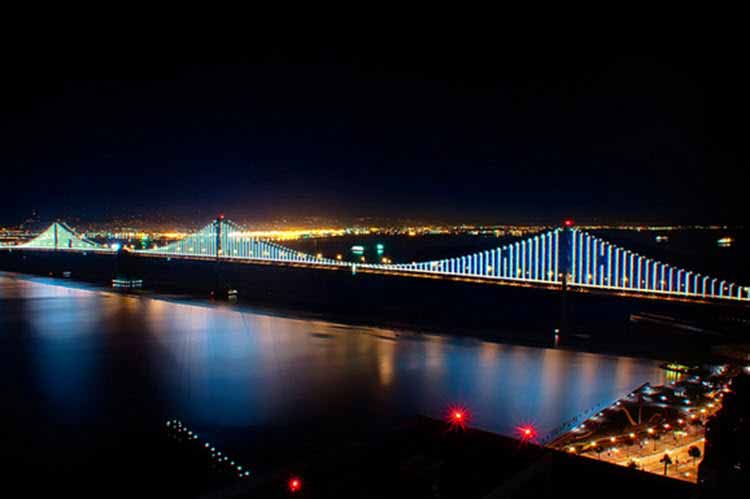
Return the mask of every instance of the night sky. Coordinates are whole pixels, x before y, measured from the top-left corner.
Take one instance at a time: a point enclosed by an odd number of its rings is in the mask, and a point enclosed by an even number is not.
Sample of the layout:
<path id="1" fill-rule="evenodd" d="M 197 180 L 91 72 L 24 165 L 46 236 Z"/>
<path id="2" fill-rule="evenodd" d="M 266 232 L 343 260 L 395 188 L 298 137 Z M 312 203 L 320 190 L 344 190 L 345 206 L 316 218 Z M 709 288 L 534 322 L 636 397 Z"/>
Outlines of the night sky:
<path id="1" fill-rule="evenodd" d="M 176 54 L 167 51 L 45 52 L 6 58 L 0 103 L 0 160 L 4 173 L 0 223 L 18 223 L 35 207 L 46 218 L 76 214 L 85 219 L 100 219 L 128 213 L 155 213 L 204 218 L 223 210 L 230 218 L 264 221 L 319 216 L 348 221 L 362 216 L 459 222 L 554 222 L 570 215 L 582 221 L 629 221 L 743 223 L 746 201 L 732 192 L 744 183 L 748 105 L 744 60 L 726 49 L 681 43 L 630 51 L 589 44 L 584 48 L 514 47 L 491 37 L 484 39 L 432 39 L 288 44 L 252 43 L 244 54 L 216 58 L 210 53 Z"/>

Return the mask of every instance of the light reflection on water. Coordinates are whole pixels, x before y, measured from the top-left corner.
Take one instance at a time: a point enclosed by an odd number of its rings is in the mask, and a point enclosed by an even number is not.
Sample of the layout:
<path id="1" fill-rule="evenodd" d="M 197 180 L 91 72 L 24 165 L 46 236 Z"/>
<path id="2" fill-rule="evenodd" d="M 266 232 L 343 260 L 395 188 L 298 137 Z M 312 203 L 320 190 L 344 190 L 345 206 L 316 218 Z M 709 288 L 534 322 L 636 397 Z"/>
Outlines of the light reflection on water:
<path id="1" fill-rule="evenodd" d="M 105 415 L 123 424 L 144 424 L 172 416 L 205 430 L 305 423 L 336 414 L 341 419 L 355 413 L 357 424 L 367 425 L 369 420 L 417 414 L 441 417 L 449 405 L 460 402 L 471 410 L 474 426 L 512 436 L 519 422 L 534 422 L 541 435 L 589 407 L 612 401 L 646 381 L 661 383 L 665 377 L 654 361 L 507 345 L 464 339 L 255 314 L 246 309 L 127 296 L 83 288 L 72 288 L 44 279 L 22 280 L 0 274 L 0 356 L 14 356 L 27 367 L 28 377 L 16 373 L 20 383 L 29 383 L 27 392 L 40 397 L 49 422 L 66 420 L 92 424 Z"/>

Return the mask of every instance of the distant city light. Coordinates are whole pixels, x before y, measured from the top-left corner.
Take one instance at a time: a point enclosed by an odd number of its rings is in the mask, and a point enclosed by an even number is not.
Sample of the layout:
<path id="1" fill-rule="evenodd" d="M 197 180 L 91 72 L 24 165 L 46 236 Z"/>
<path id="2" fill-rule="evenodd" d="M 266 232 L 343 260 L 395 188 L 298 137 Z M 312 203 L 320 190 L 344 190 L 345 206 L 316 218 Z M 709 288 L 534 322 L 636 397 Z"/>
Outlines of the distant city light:
<path id="1" fill-rule="evenodd" d="M 731 237 L 723 237 L 717 240 L 717 245 L 721 247 L 729 247 L 733 245 L 734 239 Z"/>

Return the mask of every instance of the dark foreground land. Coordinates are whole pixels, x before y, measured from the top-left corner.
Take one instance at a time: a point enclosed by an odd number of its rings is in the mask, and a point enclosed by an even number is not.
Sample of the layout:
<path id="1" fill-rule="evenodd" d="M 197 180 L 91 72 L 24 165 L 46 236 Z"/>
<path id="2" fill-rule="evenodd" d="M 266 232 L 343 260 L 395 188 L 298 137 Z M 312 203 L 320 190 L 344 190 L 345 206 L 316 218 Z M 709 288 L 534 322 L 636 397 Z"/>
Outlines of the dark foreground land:
<path id="1" fill-rule="evenodd" d="M 582 458 L 543 448 L 533 443 L 511 439 L 472 429 L 464 429 L 426 418 L 415 418 L 381 435 L 376 441 L 324 442 L 301 441 L 299 454 L 285 457 L 285 464 L 258 476 L 231 480 L 206 497 L 234 497 L 381 498 L 385 497 L 440 498 L 623 497 L 694 497 L 698 491 L 696 487 L 686 483 Z M 201 444 L 173 438 L 173 449 L 187 476 L 204 474 L 212 458 Z M 273 435 L 269 435 L 267 445 L 273 447 Z M 281 459 L 271 453 L 269 460 Z M 215 475 L 232 474 L 219 470 Z"/>
<path id="2" fill-rule="evenodd" d="M 49 456 L 60 461 L 57 473 L 36 474 L 34 470 L 4 462 L 4 483 L 8 490 L 23 490 L 26 497 L 56 497 L 63 493 L 78 497 L 283 498 L 443 498 L 447 499 L 567 497 L 593 498 L 610 497 L 700 497 L 698 487 L 688 483 L 547 449 L 530 442 L 524 442 L 472 429 L 456 429 L 445 423 L 425 418 L 415 418 L 378 434 L 375 438 L 328 441 L 319 432 L 300 437 L 297 452 L 274 452 L 274 441 L 289 438 L 282 432 L 265 432 L 263 458 L 268 461 L 264 469 L 238 471 L 215 455 L 199 441 L 184 438 L 168 428 L 158 437 L 126 436 L 141 442 L 142 454 L 131 456 L 133 467 L 114 467 L 104 461 L 81 470 L 62 456 Z M 295 478 L 299 489 L 289 490 Z"/>

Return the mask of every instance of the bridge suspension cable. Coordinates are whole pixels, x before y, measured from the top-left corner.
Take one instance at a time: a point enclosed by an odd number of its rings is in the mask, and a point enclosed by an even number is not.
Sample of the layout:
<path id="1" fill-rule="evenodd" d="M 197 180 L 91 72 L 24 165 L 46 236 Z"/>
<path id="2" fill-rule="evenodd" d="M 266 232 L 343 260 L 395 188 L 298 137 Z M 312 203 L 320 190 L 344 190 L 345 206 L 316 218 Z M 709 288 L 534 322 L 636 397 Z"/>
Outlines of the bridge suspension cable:
<path id="1" fill-rule="evenodd" d="M 78 234 L 65 223 L 56 222 L 52 224 L 40 234 L 32 239 L 14 247 L 19 248 L 46 250 L 80 250 L 103 251 L 112 251 L 105 246 L 93 242 Z"/>
<path id="2" fill-rule="evenodd" d="M 570 258 L 573 263 L 570 284 L 586 288 L 595 288 L 671 296 L 744 300 L 750 300 L 750 288 L 740 286 L 734 283 L 722 280 L 716 285 L 718 279 L 706 276 L 648 258 L 600 239 L 584 231 L 571 229 L 571 247 Z M 705 285 L 710 278 L 710 286 Z"/>

